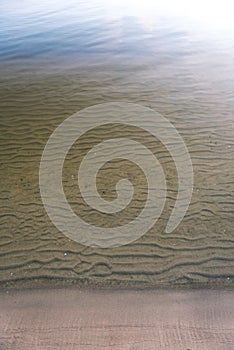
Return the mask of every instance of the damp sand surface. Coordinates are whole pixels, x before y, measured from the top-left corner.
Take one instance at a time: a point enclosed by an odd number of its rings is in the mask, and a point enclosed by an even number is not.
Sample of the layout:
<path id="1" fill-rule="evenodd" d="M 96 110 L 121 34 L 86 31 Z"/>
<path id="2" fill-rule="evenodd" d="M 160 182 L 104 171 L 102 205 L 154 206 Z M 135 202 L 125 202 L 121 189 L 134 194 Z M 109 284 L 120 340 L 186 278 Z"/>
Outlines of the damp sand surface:
<path id="1" fill-rule="evenodd" d="M 158 349 L 189 350 L 232 350 L 234 346 L 234 331 L 233 318 L 234 306 L 233 291 L 204 290 L 190 291 L 171 291 L 166 290 L 158 291 L 98 291 L 66 289 L 12 291 L 0 293 L 0 349 L 5 350 L 31 350 L 73 349 L 88 350 L 108 349 L 115 350 L 154 350 Z"/>

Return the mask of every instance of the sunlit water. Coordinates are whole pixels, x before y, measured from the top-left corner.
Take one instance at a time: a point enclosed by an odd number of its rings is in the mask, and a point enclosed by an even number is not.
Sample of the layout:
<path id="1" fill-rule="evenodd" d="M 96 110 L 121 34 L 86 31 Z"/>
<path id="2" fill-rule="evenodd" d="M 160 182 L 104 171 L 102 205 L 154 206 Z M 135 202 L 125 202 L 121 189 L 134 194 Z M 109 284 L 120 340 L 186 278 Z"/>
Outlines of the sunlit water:
<path id="1" fill-rule="evenodd" d="M 234 264 L 233 255 L 234 229 L 234 28 L 226 10 L 203 8 L 204 13 L 182 7 L 158 6 L 151 2 L 71 1 L 4 1 L 0 2 L 0 100 L 1 156 L 1 192 L 0 281 L 4 283 L 20 281 L 24 284 L 36 278 L 47 281 L 58 278 L 68 281 L 98 285 L 151 286 L 182 284 L 193 284 L 233 286 Z M 47 216 L 40 197 L 38 174 L 41 156 L 45 145 L 51 133 L 65 118 L 86 107 L 99 103 L 114 101 L 134 102 L 151 108 L 162 114 L 177 128 L 187 145 L 194 166 L 194 190 L 191 205 L 183 221 L 172 234 L 165 234 L 165 225 L 176 198 L 177 180 L 170 157 L 159 144 L 155 143 L 155 152 L 168 175 L 170 190 L 166 207 L 158 224 L 139 240 L 129 245 L 113 249 L 102 250 L 85 247 L 68 239 L 54 227 Z M 64 187 L 72 207 L 88 221 L 100 226 L 124 224 L 135 215 L 130 208 L 125 214 L 108 217 L 86 209 L 76 188 L 77 160 L 94 144 L 118 131 L 107 129 L 93 131 L 79 149 L 80 153 L 74 148 L 65 164 Z M 131 180 L 137 186 L 142 184 L 142 175 L 128 163 L 114 164 L 105 168 L 99 184 L 107 198 L 114 199 L 113 184 L 123 175 L 134 173 Z M 145 199 L 136 191 L 133 211 L 139 212 Z M 147 137 L 143 134 L 136 137 Z"/>

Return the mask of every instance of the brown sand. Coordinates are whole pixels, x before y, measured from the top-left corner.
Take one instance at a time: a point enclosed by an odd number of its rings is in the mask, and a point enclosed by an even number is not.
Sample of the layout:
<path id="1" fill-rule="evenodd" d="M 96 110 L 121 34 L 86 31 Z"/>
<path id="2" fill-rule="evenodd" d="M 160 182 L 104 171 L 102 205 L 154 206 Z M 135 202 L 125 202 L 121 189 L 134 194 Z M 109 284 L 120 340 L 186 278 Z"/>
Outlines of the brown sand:
<path id="1" fill-rule="evenodd" d="M 35 350 L 69 349 L 92 350 L 103 350 L 107 349 L 118 350 L 151 350 L 155 349 L 180 350 L 229 350 L 234 349 L 234 323 L 232 319 L 234 308 L 234 291 L 207 290 L 183 291 L 104 291 L 71 290 L 62 289 L 58 290 L 44 290 L 0 292 L 0 349 Z"/>

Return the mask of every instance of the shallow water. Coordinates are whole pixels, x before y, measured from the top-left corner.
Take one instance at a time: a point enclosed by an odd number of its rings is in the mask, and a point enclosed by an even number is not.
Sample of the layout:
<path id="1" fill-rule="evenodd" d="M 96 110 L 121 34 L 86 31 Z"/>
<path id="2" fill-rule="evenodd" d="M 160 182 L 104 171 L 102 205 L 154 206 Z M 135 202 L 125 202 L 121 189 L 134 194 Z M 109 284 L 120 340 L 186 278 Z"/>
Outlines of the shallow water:
<path id="1" fill-rule="evenodd" d="M 94 0 L 87 3 L 80 1 L 52 1 L 49 5 L 44 2 L 5 0 L 0 3 L 0 106 L 1 156 L 0 279 L 1 285 L 32 285 L 36 283 L 73 283 L 106 286 L 142 287 L 183 285 L 188 286 L 233 286 L 234 264 L 234 99 L 234 29 L 216 27 L 192 18 L 164 13 L 156 10 L 143 12 L 135 7 L 113 7 L 102 1 Z M 138 240 L 130 244 L 111 249 L 101 249 L 84 246 L 67 238 L 52 224 L 42 204 L 39 187 L 39 166 L 43 150 L 49 137 L 56 127 L 72 114 L 85 108 L 99 103 L 120 101 L 136 103 L 153 109 L 168 119 L 176 128 L 185 141 L 191 157 L 194 173 L 194 185 L 192 201 L 184 219 L 172 234 L 165 233 L 165 227 L 175 202 L 178 183 L 174 165 L 165 147 L 150 135 L 130 128 L 116 129 L 112 126 L 93 130 L 72 149 L 65 162 L 63 177 L 64 190 L 73 209 L 89 223 L 105 227 L 123 225 L 138 214 L 145 202 L 147 190 L 143 174 L 130 163 L 122 160 L 110 163 L 102 168 L 97 184 L 105 199 L 112 200 L 115 196 L 114 186 L 119 179 L 127 176 L 136 187 L 132 205 L 123 212 L 109 216 L 93 210 L 84 204 L 77 187 L 77 166 L 86 152 L 101 140 L 131 135 L 149 146 L 160 162 L 167 176 L 168 190 L 166 205 L 157 224 Z"/>

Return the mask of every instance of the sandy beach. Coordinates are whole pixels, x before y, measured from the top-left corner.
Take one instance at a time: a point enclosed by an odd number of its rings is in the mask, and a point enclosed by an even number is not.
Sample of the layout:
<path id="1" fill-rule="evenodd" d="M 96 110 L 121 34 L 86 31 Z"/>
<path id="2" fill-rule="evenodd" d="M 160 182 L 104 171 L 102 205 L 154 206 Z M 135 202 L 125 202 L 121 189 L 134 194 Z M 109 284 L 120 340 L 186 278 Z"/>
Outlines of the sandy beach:
<path id="1" fill-rule="evenodd" d="M 234 348 L 234 325 L 233 321 L 234 309 L 233 291 L 209 290 L 181 291 L 168 291 L 164 290 L 152 291 L 103 291 L 60 289 L 32 290 L 1 292 L 0 297 L 0 350 L 40 350 L 65 349 L 96 350 L 101 349 L 124 350 L 152 350 L 157 349 L 190 350 L 230 350 Z"/>
<path id="2" fill-rule="evenodd" d="M 0 350 L 234 350 L 234 68 L 234 40 L 233 1 L 200 1 L 66 0 L 39 1 L 35 0 L 0 0 L 0 179 Z"/>

